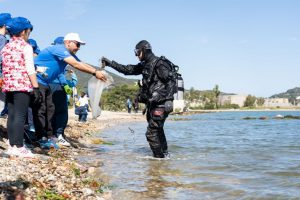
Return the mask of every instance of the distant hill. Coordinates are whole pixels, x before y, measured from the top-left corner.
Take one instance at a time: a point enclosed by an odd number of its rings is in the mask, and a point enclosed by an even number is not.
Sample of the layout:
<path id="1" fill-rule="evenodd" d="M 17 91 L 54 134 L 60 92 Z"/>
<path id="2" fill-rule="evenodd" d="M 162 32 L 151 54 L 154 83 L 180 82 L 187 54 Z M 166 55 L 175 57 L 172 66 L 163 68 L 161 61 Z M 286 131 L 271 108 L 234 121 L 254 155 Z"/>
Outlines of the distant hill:
<path id="1" fill-rule="evenodd" d="M 272 95 L 270 98 L 288 98 L 290 102 L 293 102 L 299 95 L 300 97 L 300 87 L 295 87 L 295 88 L 287 90 L 286 92 L 281 93 Z"/>
<path id="2" fill-rule="evenodd" d="M 117 75 L 113 73 L 106 71 L 113 77 L 114 83 L 113 85 L 118 86 L 118 85 L 122 85 L 126 84 L 127 85 L 131 85 L 136 84 L 134 83 L 138 81 L 138 79 L 128 79 Z M 78 85 L 80 85 L 80 87 L 87 88 L 88 81 L 92 76 L 92 75 L 82 72 L 76 69 L 73 68 L 78 78 Z M 94 67 L 96 68 L 95 65 Z"/>

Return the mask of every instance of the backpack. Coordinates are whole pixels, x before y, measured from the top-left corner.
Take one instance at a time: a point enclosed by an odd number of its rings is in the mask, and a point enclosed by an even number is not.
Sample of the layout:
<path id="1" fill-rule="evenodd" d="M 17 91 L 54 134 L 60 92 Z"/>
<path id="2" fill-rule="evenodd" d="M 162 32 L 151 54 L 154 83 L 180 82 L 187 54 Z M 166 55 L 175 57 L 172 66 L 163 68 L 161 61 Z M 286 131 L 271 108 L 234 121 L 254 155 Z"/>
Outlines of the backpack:
<path id="1" fill-rule="evenodd" d="M 179 66 L 174 64 L 169 60 L 166 57 L 162 56 L 155 62 L 154 67 L 155 68 L 157 63 L 161 60 L 167 63 L 170 68 L 170 73 L 169 75 L 170 79 L 168 84 L 172 87 L 170 88 L 172 95 L 176 94 L 180 88 L 179 84 L 178 86 L 179 81 L 177 80 L 183 80 L 181 74 L 177 71 L 179 71 Z"/>
<path id="2" fill-rule="evenodd" d="M 183 84 L 183 80 L 181 75 L 182 74 L 178 73 L 179 67 L 163 56 L 160 57 L 151 63 L 152 69 L 149 76 L 148 80 L 150 81 L 154 76 L 156 64 L 161 60 L 167 63 L 169 68 L 170 73 L 169 74 L 169 82 L 166 84 L 168 85 L 169 97 L 170 100 L 173 99 L 174 95 L 175 94 L 179 91 L 183 91 L 183 86 L 177 84 L 179 83 Z M 149 98 L 147 94 L 147 89 L 144 88 L 144 84 L 140 84 L 142 83 L 139 81 L 138 82 L 139 90 L 136 98 L 138 103 L 143 103 L 147 104 Z"/>

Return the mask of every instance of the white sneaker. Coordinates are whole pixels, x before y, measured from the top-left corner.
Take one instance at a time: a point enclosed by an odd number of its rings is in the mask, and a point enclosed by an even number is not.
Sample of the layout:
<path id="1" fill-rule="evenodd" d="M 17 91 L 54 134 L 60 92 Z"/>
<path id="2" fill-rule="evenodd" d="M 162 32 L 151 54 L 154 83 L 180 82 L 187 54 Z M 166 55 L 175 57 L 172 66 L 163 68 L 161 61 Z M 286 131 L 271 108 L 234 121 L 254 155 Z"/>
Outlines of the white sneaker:
<path id="1" fill-rule="evenodd" d="M 15 146 L 11 147 L 10 145 L 6 153 L 7 154 L 11 156 L 16 156 L 22 158 L 34 158 L 35 156 L 30 150 L 24 147 L 24 146 L 19 148 Z"/>
<path id="2" fill-rule="evenodd" d="M 8 148 L 6 152 L 4 152 L 8 155 L 12 155 L 15 150 L 14 151 L 14 147 L 10 146 L 9 142 L 8 144 Z"/>
<path id="3" fill-rule="evenodd" d="M 70 143 L 64 139 L 62 135 L 59 135 L 58 138 L 58 144 L 64 146 L 70 146 Z"/>

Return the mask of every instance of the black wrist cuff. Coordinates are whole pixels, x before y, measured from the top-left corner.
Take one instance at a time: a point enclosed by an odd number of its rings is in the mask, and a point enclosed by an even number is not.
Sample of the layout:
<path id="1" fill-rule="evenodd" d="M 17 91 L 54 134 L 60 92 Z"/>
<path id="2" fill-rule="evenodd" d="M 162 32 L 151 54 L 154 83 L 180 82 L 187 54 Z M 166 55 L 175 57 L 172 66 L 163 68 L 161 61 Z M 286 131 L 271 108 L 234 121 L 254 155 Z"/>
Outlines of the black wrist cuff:
<path id="1" fill-rule="evenodd" d="M 96 68 L 95 71 L 91 74 L 94 76 L 96 76 L 96 72 L 98 71 Z"/>

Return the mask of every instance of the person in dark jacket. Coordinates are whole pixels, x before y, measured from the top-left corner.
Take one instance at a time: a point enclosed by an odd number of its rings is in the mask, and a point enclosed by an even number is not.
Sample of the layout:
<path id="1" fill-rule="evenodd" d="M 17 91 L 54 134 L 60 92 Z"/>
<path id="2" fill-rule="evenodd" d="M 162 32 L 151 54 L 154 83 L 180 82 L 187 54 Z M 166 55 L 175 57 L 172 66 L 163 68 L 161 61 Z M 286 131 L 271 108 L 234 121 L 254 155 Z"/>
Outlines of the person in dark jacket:
<path id="1" fill-rule="evenodd" d="M 138 58 L 140 62 L 135 65 L 123 65 L 103 57 L 101 62 L 106 66 L 111 67 L 121 73 L 128 75 L 138 75 L 142 74 L 142 84 L 140 84 L 140 92 L 138 96 L 138 101 L 141 103 L 145 103 L 147 108 L 147 119 L 148 125 L 146 135 L 148 141 L 154 157 L 159 158 L 165 158 L 168 154 L 168 149 L 167 142 L 164 131 L 164 123 L 169 114 L 173 109 L 173 96 L 175 92 L 173 83 L 170 80 L 171 69 L 168 63 L 153 54 L 152 48 L 149 42 L 145 40 L 142 40 L 136 45 L 135 54 Z"/>

